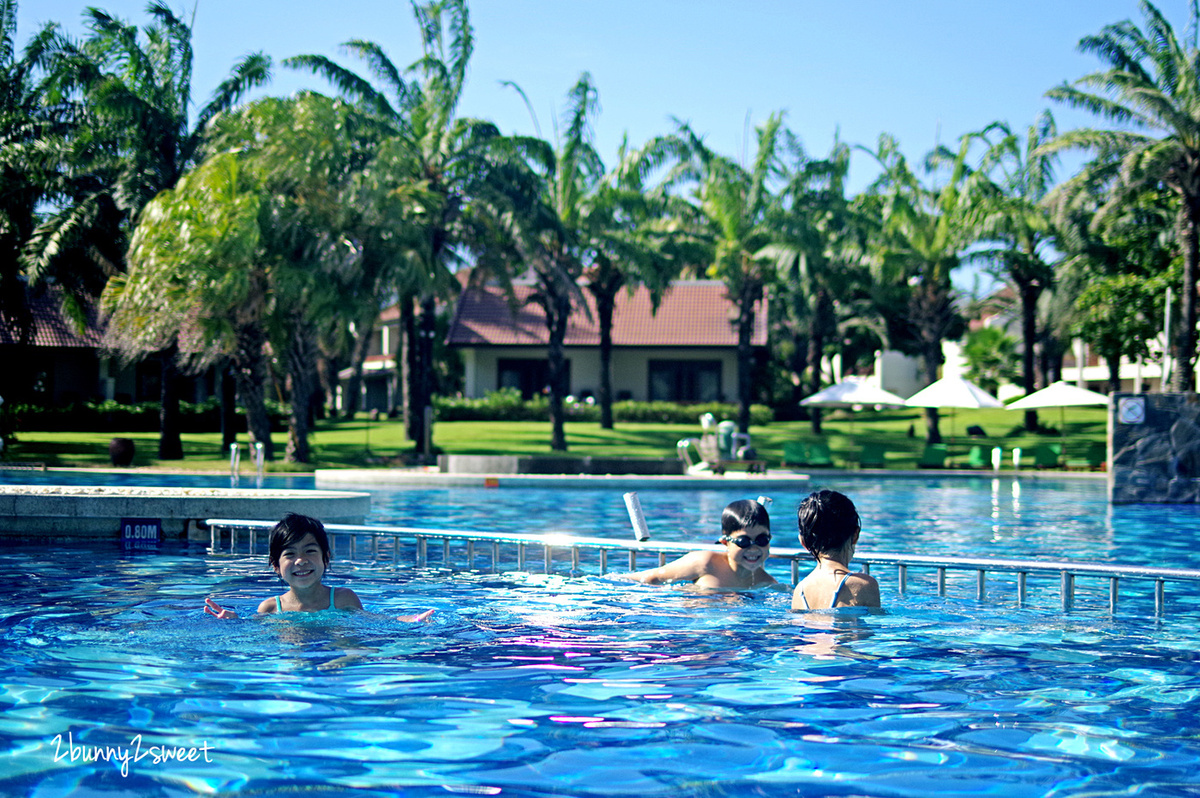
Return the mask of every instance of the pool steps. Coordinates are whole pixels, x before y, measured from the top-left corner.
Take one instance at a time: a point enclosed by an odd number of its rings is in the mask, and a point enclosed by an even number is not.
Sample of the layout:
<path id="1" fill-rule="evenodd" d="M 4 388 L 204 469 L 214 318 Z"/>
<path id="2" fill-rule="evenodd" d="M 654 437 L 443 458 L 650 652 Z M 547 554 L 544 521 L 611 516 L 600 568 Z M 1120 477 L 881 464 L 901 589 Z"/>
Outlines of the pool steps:
<path id="1" fill-rule="evenodd" d="M 402 540 L 414 542 L 417 567 L 428 565 L 430 542 L 440 541 L 442 563 L 450 562 L 452 541 L 466 543 L 466 562 L 475 563 L 478 543 L 487 545 L 493 570 L 500 560 L 500 544 L 517 545 L 517 570 L 525 570 L 527 559 L 526 546 L 541 546 L 544 572 L 552 573 L 555 550 L 570 549 L 573 572 L 580 570 L 580 551 L 597 551 L 600 574 L 608 573 L 608 556 L 611 551 L 627 552 L 629 570 L 638 570 L 638 555 L 656 555 L 659 566 L 669 557 L 697 550 L 724 551 L 724 546 L 715 544 L 591 538 L 562 534 L 522 534 L 385 526 L 325 524 L 335 550 L 338 540 L 346 540 L 350 560 L 358 557 L 361 538 L 375 560 L 390 550 L 393 560 L 398 557 Z M 896 570 L 896 587 L 901 596 L 909 592 L 909 569 L 934 570 L 938 596 L 946 596 L 946 578 L 949 571 L 974 571 L 976 600 L 986 599 L 988 574 L 1016 574 L 1017 606 L 1025 606 L 1028 600 L 1028 576 L 1057 576 L 1062 609 L 1069 612 L 1075 606 L 1075 582 L 1078 577 L 1108 579 L 1108 611 L 1117 612 L 1121 580 L 1152 581 L 1156 617 L 1165 614 L 1166 582 L 1200 584 L 1200 570 L 1150 567 L 1124 564 L 1100 564 L 1061 560 L 1023 560 L 998 558 L 952 557 L 857 551 L 853 561 L 869 573 L 872 566 L 893 566 Z M 271 522 L 231 519 L 207 519 L 213 552 L 224 552 L 227 539 L 229 553 L 238 553 L 240 532 L 250 555 L 266 552 L 266 545 L 258 540 L 275 524 Z M 803 549 L 772 548 L 770 558 L 790 561 L 791 585 L 799 583 L 801 566 L 811 561 L 811 555 Z"/>

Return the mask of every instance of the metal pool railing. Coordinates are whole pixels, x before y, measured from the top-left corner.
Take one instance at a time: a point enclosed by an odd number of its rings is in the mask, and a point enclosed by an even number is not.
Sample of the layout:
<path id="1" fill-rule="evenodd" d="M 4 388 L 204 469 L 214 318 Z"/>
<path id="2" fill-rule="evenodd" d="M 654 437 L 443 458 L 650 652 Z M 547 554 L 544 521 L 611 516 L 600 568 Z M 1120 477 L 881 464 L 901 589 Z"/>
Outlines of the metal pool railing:
<path id="1" fill-rule="evenodd" d="M 515 564 L 518 570 L 526 570 L 529 563 L 528 547 L 540 548 L 543 570 L 551 574 L 555 561 L 569 553 L 572 571 L 580 571 L 582 552 L 596 552 L 600 575 L 609 572 L 609 553 L 626 554 L 629 571 L 648 566 L 644 560 L 639 564 L 639 555 L 653 555 L 661 566 L 670 557 L 697 550 L 724 551 L 722 545 L 580 537 L 568 534 L 519 534 L 388 526 L 326 524 L 326 529 L 336 556 L 341 549 L 352 560 L 368 552 L 371 559 L 399 561 L 403 543 L 413 543 L 413 559 L 418 567 L 430 565 L 434 554 L 442 565 L 450 566 L 456 547 L 471 569 L 481 555 L 493 571 L 501 565 L 501 546 L 515 546 Z M 1063 611 L 1074 608 L 1077 579 L 1107 580 L 1109 612 L 1116 613 L 1122 580 L 1151 585 L 1156 616 L 1164 613 L 1167 582 L 1190 584 L 1200 589 L 1200 570 L 1146 567 L 1133 565 L 963 557 L 945 557 L 857 551 L 854 562 L 866 570 L 895 567 L 895 583 L 901 596 L 909 592 L 910 571 L 931 575 L 939 597 L 947 594 L 947 574 L 954 572 L 973 573 L 977 600 L 987 598 L 989 574 L 1015 575 L 1017 606 L 1024 606 L 1028 599 L 1028 577 L 1050 577 L 1058 583 Z M 227 539 L 229 553 L 267 554 L 266 534 L 275 522 L 209 518 L 212 551 L 224 552 Z M 789 561 L 792 585 L 799 583 L 801 567 L 811 563 L 811 555 L 802 549 L 772 548 L 771 559 Z"/>

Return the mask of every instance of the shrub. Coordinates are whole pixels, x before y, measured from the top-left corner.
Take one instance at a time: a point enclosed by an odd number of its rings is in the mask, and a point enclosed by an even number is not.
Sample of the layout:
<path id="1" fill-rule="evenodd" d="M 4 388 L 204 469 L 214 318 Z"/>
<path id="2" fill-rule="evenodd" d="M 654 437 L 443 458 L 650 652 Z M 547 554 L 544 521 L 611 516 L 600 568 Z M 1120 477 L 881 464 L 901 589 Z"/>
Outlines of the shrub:
<path id="1" fill-rule="evenodd" d="M 523 401 L 517 389 L 501 389 L 479 399 L 447 397 L 434 397 L 436 421 L 549 421 L 548 400 L 544 395 Z M 712 413 L 717 420 L 736 419 L 737 405 L 722 403 L 685 404 L 669 402 L 650 402 L 622 401 L 613 404 L 614 421 L 624 423 L 650 423 L 699 424 L 699 417 L 706 413 Z M 564 403 L 565 418 L 570 421 L 599 423 L 601 409 L 595 404 L 571 401 Z M 755 404 L 751 408 L 751 424 L 762 425 L 770 423 L 775 417 L 770 407 Z"/>
<path id="2" fill-rule="evenodd" d="M 102 402 L 82 402 L 59 407 L 48 407 L 27 404 L 15 406 L 12 411 L 13 424 L 16 430 L 37 431 L 91 431 L 105 429 L 128 432 L 154 432 L 159 430 L 159 404 L 155 402 L 124 404 L 109 400 Z M 215 397 L 200 403 L 180 402 L 180 427 L 182 432 L 193 433 L 220 432 L 220 402 Z M 286 430 L 289 409 L 285 404 L 268 400 L 267 407 L 273 431 Z M 245 415 L 239 410 L 236 422 L 238 432 L 246 432 Z"/>

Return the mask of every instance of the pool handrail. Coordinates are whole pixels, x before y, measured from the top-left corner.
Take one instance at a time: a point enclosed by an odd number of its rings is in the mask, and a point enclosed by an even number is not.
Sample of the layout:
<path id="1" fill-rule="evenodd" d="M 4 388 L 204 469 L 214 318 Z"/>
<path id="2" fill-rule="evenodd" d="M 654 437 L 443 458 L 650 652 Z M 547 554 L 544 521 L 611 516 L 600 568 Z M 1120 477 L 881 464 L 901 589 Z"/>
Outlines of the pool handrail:
<path id="1" fill-rule="evenodd" d="M 1105 577 L 1109 579 L 1109 610 L 1116 612 L 1120 579 L 1146 579 L 1154 581 L 1155 615 L 1163 615 L 1166 581 L 1200 582 L 1200 570 L 1154 567 L 1115 563 L 1088 563 L 1066 560 L 1025 560 L 1002 558 L 961 557 L 857 551 L 853 560 L 869 573 L 871 565 L 891 565 L 897 568 L 898 593 L 906 594 L 908 568 L 936 569 L 938 596 L 945 596 L 947 570 L 976 571 L 976 598 L 985 599 L 987 572 L 1017 574 L 1018 607 L 1026 603 L 1028 574 L 1059 575 L 1063 611 L 1071 610 L 1074 603 L 1074 581 L 1076 577 Z M 442 540 L 444 556 L 451 540 L 468 542 L 468 557 L 473 563 L 475 542 L 491 543 L 493 564 L 498 560 L 499 543 L 519 544 L 518 567 L 524 566 L 524 545 L 543 545 L 546 572 L 550 572 L 553 549 L 572 549 L 572 569 L 579 570 L 579 550 L 599 550 L 601 574 L 607 573 L 607 553 L 611 550 L 627 551 L 630 570 L 637 570 L 637 554 L 658 554 L 659 565 L 666 563 L 666 555 L 699 550 L 725 551 L 722 544 L 582 537 L 567 533 L 521 533 L 339 524 L 324 525 L 330 537 L 349 537 L 351 559 L 355 558 L 356 538 L 371 537 L 373 556 L 377 557 L 379 540 L 388 538 L 397 546 L 400 538 L 411 538 L 417 546 L 417 565 L 425 565 L 428 540 Z M 236 547 L 236 530 L 269 530 L 276 522 L 244 519 L 208 519 L 212 550 L 219 551 L 220 530 L 231 530 L 231 550 Z M 772 547 L 770 558 L 790 561 L 792 586 L 798 583 L 801 563 L 812 559 L 810 552 L 802 549 Z M 250 537 L 250 554 L 254 553 L 257 534 Z"/>

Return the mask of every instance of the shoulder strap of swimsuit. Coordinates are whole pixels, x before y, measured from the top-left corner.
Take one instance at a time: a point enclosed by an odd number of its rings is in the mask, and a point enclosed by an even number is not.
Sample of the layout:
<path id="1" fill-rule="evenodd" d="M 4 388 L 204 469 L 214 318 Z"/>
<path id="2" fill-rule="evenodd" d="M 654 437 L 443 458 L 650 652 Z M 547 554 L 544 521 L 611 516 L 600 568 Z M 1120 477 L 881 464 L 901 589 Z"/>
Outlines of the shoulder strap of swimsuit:
<path id="1" fill-rule="evenodd" d="M 839 582 L 833 594 L 831 601 L 830 608 L 836 608 L 838 597 L 843 586 L 850 574 L 846 573 Z"/>
<path id="2" fill-rule="evenodd" d="M 799 592 L 800 592 L 800 596 L 804 604 L 804 609 L 811 609 L 811 608 L 807 601 L 803 588 L 801 588 Z"/>
<path id="3" fill-rule="evenodd" d="M 330 587 L 329 605 L 328 610 L 332 611 L 336 609 L 335 604 L 335 587 L 331 586 Z"/>
<path id="4" fill-rule="evenodd" d="M 279 614 L 283 612 L 281 601 L 279 595 L 276 598 L 276 610 Z"/>

